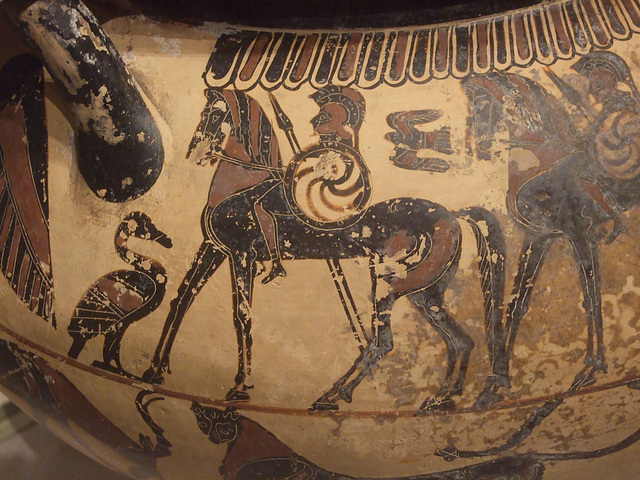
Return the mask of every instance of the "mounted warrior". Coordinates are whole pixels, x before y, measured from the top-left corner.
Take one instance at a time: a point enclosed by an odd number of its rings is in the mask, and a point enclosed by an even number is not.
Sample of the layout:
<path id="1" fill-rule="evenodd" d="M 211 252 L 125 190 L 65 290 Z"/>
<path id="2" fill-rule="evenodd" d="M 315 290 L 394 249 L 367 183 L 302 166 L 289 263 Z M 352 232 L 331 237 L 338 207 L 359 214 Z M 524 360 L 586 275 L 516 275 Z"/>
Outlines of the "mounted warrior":
<path id="1" fill-rule="evenodd" d="M 206 92 L 208 103 L 203 116 L 208 122 L 219 123 L 219 127 L 210 124 L 205 131 L 218 131 L 218 137 L 202 143 L 203 136 L 196 135 L 192 141 L 187 156 L 198 158 L 199 163 L 208 162 L 219 164 L 211 185 L 208 204 L 203 213 L 203 221 L 210 217 L 221 202 L 230 196 L 241 193 L 252 200 L 255 215 L 260 227 L 260 232 L 256 232 L 265 242 L 270 253 L 271 265 L 270 271 L 261 282 L 265 285 L 279 276 L 286 276 L 279 245 L 277 216 L 292 215 L 291 206 L 297 211 L 294 195 L 286 196 L 284 188 L 284 172 L 277 138 L 258 102 L 241 91 L 210 88 Z M 320 137 L 318 145 L 333 150 L 339 150 L 344 147 L 358 151 L 359 131 L 365 116 L 365 100 L 359 93 L 351 88 L 330 85 L 310 95 L 320 108 L 319 113 L 311 120 L 314 130 Z M 211 109 L 220 109 L 224 114 L 212 114 Z M 203 145 L 210 149 L 206 152 L 199 151 Z M 274 107 L 279 108 L 272 96 Z M 296 150 L 295 136 L 292 145 Z M 326 174 L 322 181 L 328 180 Z"/>
<path id="2" fill-rule="evenodd" d="M 262 281 L 265 285 L 280 276 L 285 276 L 278 233 L 278 217 L 295 215 L 308 222 L 313 222 L 305 214 L 305 208 L 298 208 L 290 193 L 294 185 L 286 193 L 284 182 L 285 169 L 282 163 L 278 139 L 259 102 L 242 91 L 209 87 L 204 91 L 207 102 L 201 116 L 201 121 L 192 139 L 186 156 L 201 165 L 212 165 L 216 167 L 209 191 L 208 200 L 200 218 L 204 239 L 189 270 L 171 303 L 171 308 L 150 369 L 145 374 L 144 378 L 153 381 L 161 381 L 160 372 L 168 369 L 169 353 L 183 317 L 202 287 L 227 257 L 226 249 L 217 239 L 216 234 L 211 227 L 213 219 L 222 202 L 233 196 L 250 209 L 260 228 L 244 233 L 255 236 L 254 242 L 263 241 L 269 252 L 272 267 Z M 328 85 L 310 96 L 320 108 L 319 113 L 310 121 L 319 138 L 318 144 L 310 146 L 331 150 L 358 152 L 359 132 L 364 120 L 366 108 L 363 96 L 352 88 Z M 284 130 L 298 158 L 302 153 L 288 121 L 274 97 L 270 97 L 280 125 Z M 294 165 L 288 170 L 295 175 Z"/>
<path id="3" fill-rule="evenodd" d="M 625 229 L 619 215 L 637 202 L 640 189 L 640 108 L 640 96 L 628 66 L 624 60 L 612 52 L 597 51 L 582 58 L 571 67 L 589 81 L 589 92 L 601 107 L 600 112 L 593 118 L 590 129 L 585 137 L 586 143 L 587 162 L 586 174 L 582 174 L 581 185 L 598 204 L 613 222 L 613 228 L 606 238 L 606 243 L 611 243 Z M 629 91 L 620 90 L 617 85 L 624 85 Z"/>
<path id="4" fill-rule="evenodd" d="M 395 301 L 405 296 L 418 311 L 417 318 L 432 325 L 447 345 L 446 378 L 437 394 L 422 403 L 420 410 L 453 408 L 452 396 L 460 395 L 474 342 L 445 309 L 444 292 L 457 271 L 461 244 L 460 218 L 471 224 L 477 242 L 484 301 L 484 318 L 490 350 L 494 348 L 494 339 L 499 338 L 504 275 L 504 239 L 494 215 L 478 206 L 454 213 L 429 200 L 409 197 L 393 198 L 368 206 L 371 193 L 369 172 L 358 150 L 359 132 L 365 113 L 365 101 L 359 93 L 348 87 L 326 86 L 310 96 L 321 109 L 311 122 L 320 142 L 300 149 L 293 133 L 293 127 L 273 96 L 271 100 L 278 122 L 291 145 L 295 156 L 283 172 L 274 132 L 258 102 L 242 92 L 212 88 L 206 91 L 207 103 L 188 155 L 217 166 L 202 220 L 204 239 L 173 301 L 152 362 L 142 378 L 148 382 L 163 383 L 163 373 L 169 371 L 169 355 L 179 327 L 192 302 L 220 265 L 228 258 L 231 267 L 233 320 L 237 343 L 237 375 L 224 400 L 231 402 L 249 401 L 252 384 L 253 294 L 259 263 L 271 260 L 272 268 L 265 280 L 284 274 L 280 260 L 325 260 L 360 352 L 350 369 L 312 404 L 312 409 L 339 409 L 339 402 L 350 402 L 355 388 L 372 372 L 378 361 L 393 349 L 392 312 Z M 369 266 L 372 309 L 370 329 L 364 327 L 339 262 L 357 258 L 366 259 Z"/>
<path id="5" fill-rule="evenodd" d="M 583 93 L 549 70 L 545 71 L 564 97 L 578 112 L 577 119 L 589 126 L 583 129 L 557 99 L 533 80 L 507 73 L 493 73 L 471 78 L 463 82 L 472 107 L 478 150 L 488 153 L 500 125 L 505 125 L 509 135 L 506 141 L 513 148 L 529 150 L 538 162 L 520 162 L 517 154 L 510 162 L 507 207 L 525 233 L 510 303 L 506 309 L 505 331 L 492 362 L 494 375 L 490 378 L 478 404 L 482 407 L 503 399 L 498 390 L 509 385 L 509 367 L 520 323 L 529 309 L 532 291 L 541 267 L 555 239 L 564 237 L 568 239 L 578 267 L 588 328 L 584 367 L 576 376 L 570 389 L 576 390 L 595 382 L 596 373 L 608 371 L 605 353 L 598 242 L 612 243 L 625 228 L 619 215 L 640 202 L 640 97 L 627 64 L 620 56 L 611 52 L 595 51 L 586 55 L 573 64 L 572 68 L 588 81 L 588 92 Z"/>

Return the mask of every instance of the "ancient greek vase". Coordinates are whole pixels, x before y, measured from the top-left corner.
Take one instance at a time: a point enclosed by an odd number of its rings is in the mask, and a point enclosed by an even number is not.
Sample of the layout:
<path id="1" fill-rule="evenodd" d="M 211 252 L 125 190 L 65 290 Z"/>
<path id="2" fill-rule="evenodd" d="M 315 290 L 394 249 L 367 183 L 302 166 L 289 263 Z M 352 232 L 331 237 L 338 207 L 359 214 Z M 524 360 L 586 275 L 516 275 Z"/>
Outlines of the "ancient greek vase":
<path id="1" fill-rule="evenodd" d="M 82 452 L 132 477 L 170 480 L 337 479 L 625 479 L 637 476 L 640 433 L 640 281 L 635 277 L 640 255 L 640 95 L 635 81 L 640 75 L 640 2 L 636 0 L 565 0 L 511 3 L 499 12 L 480 6 L 408 13 L 389 11 L 360 16 L 343 6 L 315 3 L 280 17 L 263 8 L 238 27 L 241 3 L 215 12 L 202 1 L 171 13 L 165 2 L 81 2 L 77 0 L 0 0 L 0 313 L 0 387 L 20 407 Z"/>

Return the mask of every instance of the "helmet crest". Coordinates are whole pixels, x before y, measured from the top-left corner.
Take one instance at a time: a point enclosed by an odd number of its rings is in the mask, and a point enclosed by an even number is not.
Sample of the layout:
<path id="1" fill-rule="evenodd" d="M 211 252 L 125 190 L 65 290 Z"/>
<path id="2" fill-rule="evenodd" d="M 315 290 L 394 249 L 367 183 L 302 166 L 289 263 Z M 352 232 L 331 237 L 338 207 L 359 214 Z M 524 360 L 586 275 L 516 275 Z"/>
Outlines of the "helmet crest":
<path id="1" fill-rule="evenodd" d="M 343 107 L 347 115 L 345 125 L 349 125 L 355 130 L 359 129 L 364 119 L 366 108 L 365 100 L 359 92 L 349 87 L 339 87 L 332 84 L 322 88 L 310 96 L 316 103 L 320 107 L 333 103 L 337 104 Z"/>
<path id="2" fill-rule="evenodd" d="M 583 76 L 587 78 L 597 69 L 606 69 L 614 75 L 617 81 L 628 85 L 631 90 L 632 94 L 636 101 L 640 101 L 640 95 L 637 89 L 630 70 L 626 62 L 618 55 L 612 52 L 606 51 L 595 51 L 589 53 L 573 64 L 571 68 Z"/>

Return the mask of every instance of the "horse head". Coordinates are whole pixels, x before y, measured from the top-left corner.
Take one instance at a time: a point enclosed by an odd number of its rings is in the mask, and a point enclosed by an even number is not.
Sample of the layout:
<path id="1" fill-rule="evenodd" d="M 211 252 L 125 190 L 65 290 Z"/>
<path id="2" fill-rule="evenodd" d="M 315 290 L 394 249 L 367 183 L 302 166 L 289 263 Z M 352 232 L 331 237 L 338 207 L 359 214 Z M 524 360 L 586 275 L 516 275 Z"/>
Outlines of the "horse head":
<path id="1" fill-rule="evenodd" d="M 211 87 L 205 90 L 205 95 L 207 99 L 207 103 L 201 115 L 201 119 L 197 127 L 190 143 L 186 158 L 193 159 L 200 165 L 205 165 L 215 159 L 215 154 L 222 152 L 222 145 L 227 136 L 231 132 L 231 128 L 229 105 L 224 96 L 222 89 Z"/>

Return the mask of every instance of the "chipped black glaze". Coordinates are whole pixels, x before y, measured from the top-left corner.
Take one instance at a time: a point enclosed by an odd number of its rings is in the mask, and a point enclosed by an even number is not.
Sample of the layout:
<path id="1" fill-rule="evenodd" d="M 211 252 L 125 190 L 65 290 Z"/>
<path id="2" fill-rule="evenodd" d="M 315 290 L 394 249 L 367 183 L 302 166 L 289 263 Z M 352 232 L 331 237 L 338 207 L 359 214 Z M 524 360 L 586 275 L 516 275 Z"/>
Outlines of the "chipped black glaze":
<path id="1" fill-rule="evenodd" d="M 164 155 L 162 139 L 159 130 L 138 89 L 116 49 L 93 15 L 79 0 L 54 1 L 2 2 L 0 8 L 39 53 L 67 101 L 74 122 L 78 166 L 85 180 L 94 193 L 107 201 L 120 202 L 132 199 L 144 194 L 153 186 L 162 170 Z"/>
<path id="2" fill-rule="evenodd" d="M 242 28 L 203 22 L 230 19 L 247 5 L 190 1 L 180 13 L 165 1 L 60 0 L 0 0 L 0 10 L 44 61 L 27 54 L 4 63 L 0 75 L 0 243 L 0 283 L 7 320 L 0 319 L 0 385 L 65 430 L 86 433 L 143 468 L 126 470 L 136 477 L 244 480 L 348 480 L 374 477 L 411 480 L 486 480 L 562 478 L 563 472 L 588 468 L 588 461 L 628 449 L 627 458 L 638 453 L 638 298 L 634 267 L 640 185 L 640 97 L 634 79 L 640 23 L 640 0 L 557 0 L 478 19 L 429 26 L 422 10 L 409 18 L 406 4 L 364 11 L 360 2 L 312 2 L 289 9 L 290 22 L 267 1 L 250 12 L 270 11 Z M 49 241 L 56 256 L 58 313 L 65 327 L 55 331 L 34 317 L 53 319 L 53 286 L 35 274 L 51 272 Z M 143 197 L 161 173 L 164 147 L 155 119 L 161 118 L 165 144 L 171 146 L 161 190 Z M 99 22 L 105 23 L 148 97 L 144 98 Z M 338 30 L 339 18 L 351 27 L 380 25 L 380 14 L 387 14 L 388 29 Z M 448 20 L 467 3 L 454 0 L 432 20 Z M 70 130 L 61 115 L 73 122 L 77 153 L 67 141 Z M 75 175 L 74 152 L 81 172 L 96 199 Z M 494 11 L 490 1 L 464 13 Z M 134 13 L 161 16 L 161 20 L 117 16 Z M 58 87 L 45 86 L 44 63 Z M 52 217 L 56 222 L 49 237 L 49 181 Z M 261 25 L 291 27 L 283 31 L 254 28 Z M 598 462 L 599 469 L 617 462 L 614 457 Z M 173 240 L 152 225 L 156 218 Z M 184 464 L 187 449 L 198 462 Z M 132 205 L 107 205 L 141 197 Z M 324 19 L 309 17 L 332 9 Z M 505 299 L 505 283 L 514 285 Z"/>

